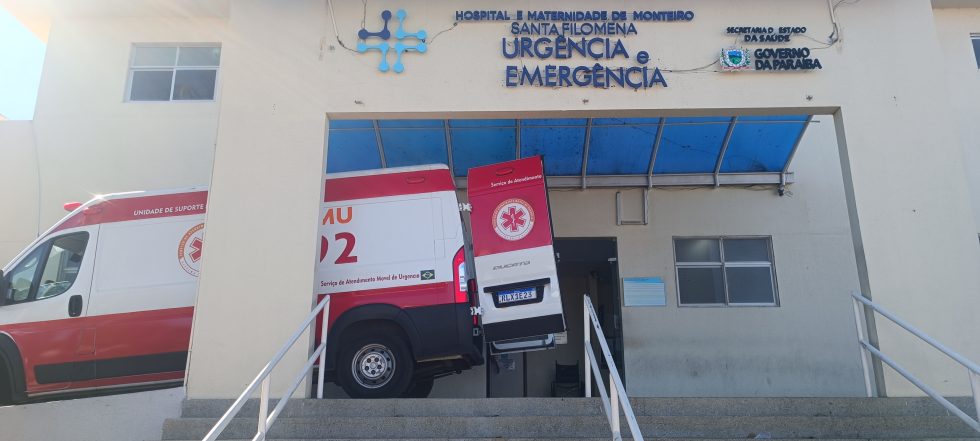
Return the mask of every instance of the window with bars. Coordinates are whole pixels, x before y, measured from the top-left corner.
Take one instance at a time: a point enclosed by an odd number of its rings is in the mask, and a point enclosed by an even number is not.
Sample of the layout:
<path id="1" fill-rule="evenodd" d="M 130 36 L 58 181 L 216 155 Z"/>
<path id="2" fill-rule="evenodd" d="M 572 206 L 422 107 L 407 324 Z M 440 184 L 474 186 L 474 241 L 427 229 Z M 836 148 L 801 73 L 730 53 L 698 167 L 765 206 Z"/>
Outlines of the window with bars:
<path id="1" fill-rule="evenodd" d="M 193 45 L 134 45 L 131 54 L 127 92 L 127 101 L 168 101 L 213 100 L 215 96 L 215 89 L 221 49 L 219 45 L 211 44 L 197 44 Z"/>
<path id="2" fill-rule="evenodd" d="M 777 306 L 777 293 L 771 242 L 769 237 L 713 237 L 709 238 L 674 238 L 674 247 L 679 305 L 742 306 Z"/>

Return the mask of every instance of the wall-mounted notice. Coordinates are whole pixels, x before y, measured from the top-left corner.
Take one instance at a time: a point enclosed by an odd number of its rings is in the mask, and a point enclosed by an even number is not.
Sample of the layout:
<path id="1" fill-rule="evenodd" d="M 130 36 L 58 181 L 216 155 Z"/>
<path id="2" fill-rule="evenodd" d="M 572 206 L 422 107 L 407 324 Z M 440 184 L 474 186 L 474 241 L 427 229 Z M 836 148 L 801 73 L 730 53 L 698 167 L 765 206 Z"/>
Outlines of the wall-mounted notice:
<path id="1" fill-rule="evenodd" d="M 661 277 L 648 277 L 646 278 L 623 278 L 624 306 L 666 306 L 666 302 L 665 283 Z"/>

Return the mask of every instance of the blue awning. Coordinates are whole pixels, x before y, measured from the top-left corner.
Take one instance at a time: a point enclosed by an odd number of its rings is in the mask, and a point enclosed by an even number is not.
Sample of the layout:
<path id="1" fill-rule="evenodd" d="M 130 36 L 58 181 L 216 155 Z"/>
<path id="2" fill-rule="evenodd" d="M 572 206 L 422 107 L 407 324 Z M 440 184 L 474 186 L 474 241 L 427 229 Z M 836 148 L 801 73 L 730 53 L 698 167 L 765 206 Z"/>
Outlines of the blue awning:
<path id="1" fill-rule="evenodd" d="M 590 179 L 603 177 L 607 186 L 655 185 L 785 183 L 790 161 L 811 119 L 811 115 L 781 115 L 773 116 L 630 118 L 486 119 L 410 120 L 330 120 L 326 169 L 328 173 L 436 163 L 448 164 L 458 178 L 464 178 L 469 168 L 534 155 L 544 155 L 546 175 L 560 182 L 579 179 L 584 187 Z M 727 175 L 740 175 L 738 179 L 728 179 Z"/>

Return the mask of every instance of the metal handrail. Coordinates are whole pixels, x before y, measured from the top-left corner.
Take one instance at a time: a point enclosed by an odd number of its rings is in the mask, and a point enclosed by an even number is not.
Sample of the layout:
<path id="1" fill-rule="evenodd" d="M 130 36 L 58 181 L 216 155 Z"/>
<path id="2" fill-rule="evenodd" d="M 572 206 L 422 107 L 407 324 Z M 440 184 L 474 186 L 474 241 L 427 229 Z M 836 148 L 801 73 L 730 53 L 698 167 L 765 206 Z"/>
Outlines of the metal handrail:
<path id="1" fill-rule="evenodd" d="M 322 398 L 324 385 L 326 339 L 327 335 L 327 319 L 329 312 L 329 296 L 325 296 L 311 312 L 303 323 L 263 368 L 232 405 L 222 416 L 201 441 L 215 441 L 241 409 L 257 388 L 261 385 L 257 433 L 252 439 L 256 441 L 264 441 L 269 428 L 272 425 L 284 408 L 289 399 L 307 376 L 318 359 L 318 373 L 317 398 Z M 289 388 L 278 401 L 271 414 L 268 410 L 271 380 L 271 373 L 286 354 L 300 338 L 315 322 L 321 311 L 323 312 L 323 320 L 320 331 L 320 343 L 306 362 L 303 369 L 294 379 Z"/>
<path id="2" fill-rule="evenodd" d="M 851 294 L 853 304 L 859 344 L 861 348 L 862 362 L 867 396 L 873 397 L 869 369 L 869 353 L 888 365 L 976 431 L 980 432 L 980 366 L 944 345 L 864 296 L 856 292 Z M 934 389 L 924 383 L 890 357 L 882 353 L 880 349 L 871 344 L 865 337 L 861 317 L 862 308 L 868 308 L 887 318 L 897 325 L 940 351 L 966 368 L 970 379 L 971 387 L 977 418 L 975 419 L 953 404 Z"/>
<path id="3" fill-rule="evenodd" d="M 614 361 L 588 294 L 584 295 L 584 348 L 590 362 L 585 371 L 585 397 L 592 397 L 592 374 L 595 370 L 595 378 L 612 432 L 614 441 L 622 441 L 620 425 L 620 404 L 622 406 L 632 437 L 636 441 L 644 440 L 617 368 Z M 610 390 L 607 396 L 605 384 L 602 379 L 597 359 L 592 348 L 590 326 L 595 332 L 603 355 L 609 369 L 609 376 Z"/>

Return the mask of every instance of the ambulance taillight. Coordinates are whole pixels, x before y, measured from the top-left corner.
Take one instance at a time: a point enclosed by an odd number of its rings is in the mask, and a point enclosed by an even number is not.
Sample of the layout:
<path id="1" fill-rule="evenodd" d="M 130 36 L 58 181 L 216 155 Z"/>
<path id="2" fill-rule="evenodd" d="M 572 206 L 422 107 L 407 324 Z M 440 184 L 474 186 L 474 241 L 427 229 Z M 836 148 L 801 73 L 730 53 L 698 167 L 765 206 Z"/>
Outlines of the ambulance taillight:
<path id="1" fill-rule="evenodd" d="M 454 279 L 455 303 L 469 303 L 469 297 L 467 291 L 467 286 L 465 264 L 465 256 L 464 249 L 462 246 L 454 256 L 453 263 Z"/>

